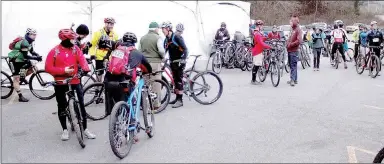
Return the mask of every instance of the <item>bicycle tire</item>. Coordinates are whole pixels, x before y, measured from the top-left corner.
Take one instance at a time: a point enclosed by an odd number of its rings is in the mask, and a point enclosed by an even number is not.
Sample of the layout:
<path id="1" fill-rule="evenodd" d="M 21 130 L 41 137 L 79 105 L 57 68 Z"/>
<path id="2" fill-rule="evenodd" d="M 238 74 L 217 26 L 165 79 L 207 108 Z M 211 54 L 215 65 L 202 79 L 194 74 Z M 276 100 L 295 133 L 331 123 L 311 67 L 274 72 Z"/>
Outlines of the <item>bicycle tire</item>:
<path id="1" fill-rule="evenodd" d="M 193 77 L 192 80 L 192 85 L 189 87 L 192 89 L 190 89 L 192 93 L 191 94 L 194 100 L 203 105 L 209 105 L 216 102 L 221 96 L 223 92 L 223 84 L 221 78 L 215 73 L 211 71 L 203 71 L 205 72 L 201 72 Z M 205 81 L 204 75 L 210 75 L 214 77 L 218 81 L 219 85 L 219 91 L 215 98 L 208 102 L 205 102 L 201 101 L 197 96 L 199 95 L 194 94 L 193 91 L 196 83 L 195 82 L 197 78 L 201 76 L 204 80 Z"/>
<path id="2" fill-rule="evenodd" d="M 212 71 L 213 71 L 218 74 L 220 74 L 221 70 L 222 70 L 222 66 L 223 66 L 221 58 L 219 57 L 219 53 L 217 52 L 213 55 L 212 62 Z M 219 63 L 218 64 L 215 64 L 215 61 Z M 217 68 L 216 66 L 217 65 Z"/>
<path id="3" fill-rule="evenodd" d="M 272 62 L 269 66 L 270 67 L 269 69 L 271 73 L 270 72 L 271 76 L 271 81 L 273 86 L 276 87 L 279 85 L 280 79 L 280 70 L 275 62 Z M 274 68 L 277 72 L 278 77 L 277 75 L 277 80 L 276 83 L 273 77 L 274 73 L 274 72 Z"/>
<path id="4" fill-rule="evenodd" d="M 372 78 L 376 78 L 378 75 L 380 71 L 380 64 L 378 56 L 375 55 L 371 56 L 372 60 L 371 58 L 371 63 L 370 67 L 374 67 L 373 68 L 369 68 L 369 73 L 370 71 L 369 75 L 370 74 Z M 376 71 L 373 75 L 373 69 L 376 69 Z M 374 66 L 375 65 L 377 66 Z"/>
<path id="5" fill-rule="evenodd" d="M 373 163 L 382 163 L 384 158 L 384 146 L 378 153 L 375 157 L 373 161 Z"/>
<path id="6" fill-rule="evenodd" d="M 356 71 L 358 74 L 362 74 L 364 72 L 365 68 L 361 66 L 364 65 L 365 61 L 364 57 L 360 54 L 359 54 L 356 59 L 357 60 L 356 63 Z M 359 70 L 360 69 L 362 70 Z"/>
<path id="7" fill-rule="evenodd" d="M 340 55 L 338 51 L 337 52 L 335 58 L 335 69 L 338 69 L 340 61 Z"/>
<path id="8" fill-rule="evenodd" d="M 307 68 L 305 67 L 304 54 L 305 53 L 304 50 L 303 46 L 300 46 L 299 59 L 301 65 L 303 69 Z"/>
<path id="9" fill-rule="evenodd" d="M 97 82 L 95 78 L 93 76 L 86 74 L 88 75 L 82 76 L 81 83 L 84 89 L 85 86 L 86 88 L 86 86 L 94 83 Z M 83 77 L 88 77 L 88 79 L 87 80 L 83 80 Z"/>
<path id="10" fill-rule="evenodd" d="M 265 65 L 263 62 L 263 66 L 260 67 L 257 73 L 259 78 L 260 82 L 264 82 L 266 79 L 268 73 L 266 69 L 265 70 Z"/>
<path id="11" fill-rule="evenodd" d="M 286 64 L 285 67 L 285 71 L 288 73 L 290 73 L 290 69 L 289 64 Z"/>
<path id="12" fill-rule="evenodd" d="M 228 56 L 228 63 L 225 64 L 232 65 L 234 60 L 232 59 L 234 55 L 234 50 L 235 52 L 234 47 L 234 45 L 230 44 L 229 47 L 228 45 L 225 51 L 225 55 Z M 232 52 L 229 52 L 229 50 L 232 50 Z"/>
<path id="13" fill-rule="evenodd" d="M 53 94 L 49 96 L 44 96 L 46 97 L 38 95 L 33 88 L 32 83 L 33 85 L 33 78 L 34 80 L 36 76 L 37 79 L 37 75 L 41 73 L 45 73 L 50 74 L 48 73 L 44 70 L 38 70 L 37 72 L 32 74 L 29 81 L 29 88 L 32 94 L 39 99 L 44 100 L 49 100 L 53 98 L 54 96 L 55 98 L 55 92 L 53 92 Z M 40 74 L 39 76 L 41 77 Z"/>
<path id="14" fill-rule="evenodd" d="M 167 107 L 170 101 L 171 94 L 171 90 L 170 87 L 167 82 L 163 81 L 164 80 L 154 79 L 156 80 L 151 80 L 151 81 L 160 83 L 161 85 L 161 89 L 163 89 L 163 87 L 167 87 L 165 88 L 166 90 L 166 96 L 162 99 L 160 100 L 161 106 L 156 110 L 153 109 L 154 113 L 157 114 L 165 110 Z M 158 96 L 157 99 L 158 99 L 162 98 Z"/>
<path id="15" fill-rule="evenodd" d="M 253 66 L 253 57 L 250 51 L 247 51 L 247 61 L 246 66 L 248 67 L 246 67 L 248 71 L 251 71 Z"/>
<path id="16" fill-rule="evenodd" d="M 129 105 L 124 101 L 120 101 L 115 104 L 113 108 L 112 107 L 111 116 L 109 122 L 109 139 L 111 148 L 113 152 L 118 158 L 122 159 L 128 155 L 133 145 L 134 141 L 134 131 L 129 131 L 128 128 L 130 124 L 131 120 L 130 113 Z M 118 150 L 117 146 L 114 139 L 115 139 L 115 135 L 114 128 L 116 127 L 121 128 L 122 126 L 121 125 L 117 125 L 117 117 L 119 117 L 119 115 L 117 115 L 121 106 L 122 107 L 124 106 L 129 111 L 126 111 L 126 116 L 123 118 L 127 117 L 129 119 L 126 121 L 122 121 L 128 124 L 124 128 L 126 129 L 119 129 L 118 133 L 119 132 L 123 132 L 122 133 L 125 137 L 122 142 L 126 141 L 128 146 L 127 147 L 124 152 Z M 126 138 L 128 135 L 129 139 L 127 140 Z M 117 137 L 121 137 L 123 136 L 119 136 Z M 128 134 L 125 133 L 129 132 L 128 133 Z"/>
<path id="17" fill-rule="evenodd" d="M 102 97 L 100 96 L 104 96 L 105 88 L 105 86 L 103 82 L 96 82 L 89 85 L 84 89 L 83 94 L 85 98 L 85 96 L 87 91 L 91 89 L 91 88 L 95 88 L 95 94 L 91 100 L 86 102 L 84 98 L 84 106 L 86 107 L 93 103 L 96 99 Z M 90 114 L 88 111 L 91 108 L 86 108 L 86 114 L 87 118 L 88 118 L 94 121 L 101 120 L 107 117 L 108 116 L 107 112 L 104 112 L 103 115 L 99 116 L 95 116 Z M 100 88 L 102 89 L 99 89 Z"/>
<path id="18" fill-rule="evenodd" d="M 6 72 L 2 71 L 1 72 L 2 76 L 4 75 L 9 81 L 10 83 L 10 87 L 9 85 L 10 90 L 7 94 L 3 95 L 1 95 L 1 99 L 5 99 L 11 96 L 13 92 L 14 88 L 13 85 L 13 81 L 10 75 L 9 76 Z M 1 82 L 1 86 L 3 89 L 3 79 Z M 2 91 L 4 90 L 2 89 L 1 89 Z"/>
<path id="19" fill-rule="evenodd" d="M 70 98 L 68 102 L 68 107 L 69 113 L 71 117 L 73 126 L 75 130 L 76 135 L 79 143 L 82 148 L 85 148 L 84 137 L 84 131 L 83 126 L 81 121 L 79 121 L 79 117 L 81 117 L 80 110 L 78 104 L 74 99 L 75 98 Z M 75 111 L 76 107 L 77 108 L 77 112 L 76 113 L 76 109 Z"/>
<path id="20" fill-rule="evenodd" d="M 151 138 L 153 137 L 155 133 L 154 129 L 155 121 L 153 108 L 152 104 L 149 100 L 151 99 L 149 95 L 148 96 L 148 92 L 144 91 L 143 93 L 142 91 L 142 100 L 143 118 L 145 127 L 145 131 L 147 134 L 149 138 Z M 150 116 L 150 118 L 148 118 L 148 113 Z M 150 123 L 149 121 L 150 119 Z M 149 109 L 151 110 L 148 110 Z"/>

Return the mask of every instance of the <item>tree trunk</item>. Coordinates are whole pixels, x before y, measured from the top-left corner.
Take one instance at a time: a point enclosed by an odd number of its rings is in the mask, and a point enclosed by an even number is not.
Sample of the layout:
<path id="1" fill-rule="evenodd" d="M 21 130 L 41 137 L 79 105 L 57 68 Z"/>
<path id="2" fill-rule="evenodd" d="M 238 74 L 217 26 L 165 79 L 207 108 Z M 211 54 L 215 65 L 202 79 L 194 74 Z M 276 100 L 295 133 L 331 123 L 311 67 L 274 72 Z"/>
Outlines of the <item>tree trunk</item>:
<path id="1" fill-rule="evenodd" d="M 355 0 L 354 3 L 354 7 L 355 13 L 356 15 L 360 15 L 359 10 L 359 0 Z"/>
<path id="2" fill-rule="evenodd" d="M 316 0 L 315 3 L 316 3 L 315 8 L 314 18 L 313 21 L 316 22 L 316 17 L 318 9 L 318 1 Z"/>

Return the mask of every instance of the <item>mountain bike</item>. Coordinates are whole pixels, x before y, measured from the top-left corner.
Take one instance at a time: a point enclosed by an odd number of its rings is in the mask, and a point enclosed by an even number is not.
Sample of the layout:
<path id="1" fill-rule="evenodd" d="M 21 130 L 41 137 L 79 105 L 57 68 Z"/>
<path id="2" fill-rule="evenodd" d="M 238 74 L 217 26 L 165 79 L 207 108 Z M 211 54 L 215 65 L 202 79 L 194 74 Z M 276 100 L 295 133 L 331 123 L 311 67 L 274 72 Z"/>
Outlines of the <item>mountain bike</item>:
<path id="1" fill-rule="evenodd" d="M 188 70 L 183 72 L 183 88 L 184 86 L 183 92 L 187 95 L 190 100 L 190 96 L 191 97 L 200 104 L 207 105 L 211 104 L 215 102 L 221 97 L 223 90 L 223 86 L 222 82 L 220 78 L 215 72 L 206 70 L 206 71 L 199 72 L 195 71 L 195 66 L 197 59 L 202 55 L 190 55 L 190 57 L 195 57 L 192 67 Z M 197 96 L 203 95 L 207 98 L 207 92 L 212 89 L 212 85 L 216 80 L 219 86 L 219 91 L 218 91 L 216 96 L 212 99 L 207 101 L 202 100 Z M 170 80 L 164 79 L 164 80 L 170 87 L 172 93 L 174 93 L 175 84 L 172 75 L 172 74 L 166 72 L 166 74 Z M 169 67 L 169 66 L 168 62 L 165 62 L 163 68 Z M 213 81 L 208 81 L 209 77 L 213 77 Z M 192 76 L 192 73 L 198 73 L 196 74 Z"/>
<path id="2" fill-rule="evenodd" d="M 373 161 L 373 163 L 382 163 L 384 158 L 384 148 L 382 148 L 375 157 Z"/>
<path id="3" fill-rule="evenodd" d="M 78 74 L 74 76 L 63 80 L 57 81 L 51 83 L 53 86 L 57 84 L 57 82 L 62 82 L 63 84 L 67 84 L 69 89 L 66 93 L 67 97 L 67 104 L 66 115 L 70 123 L 71 127 L 71 129 L 75 131 L 78 141 L 81 147 L 83 148 L 86 146 L 84 142 L 84 133 L 83 120 L 81 116 L 81 112 L 79 103 L 78 96 L 79 95 L 75 94 L 76 91 L 72 89 L 70 82 L 73 78 L 81 78 L 80 74 Z"/>
<path id="4" fill-rule="evenodd" d="M 359 53 L 356 59 L 356 70 L 358 74 L 362 74 L 366 68 L 369 69 L 369 75 L 373 78 L 377 77 L 377 76 L 380 71 L 381 63 L 377 55 L 376 56 L 372 48 L 379 48 L 379 46 L 368 46 L 369 50 L 370 49 L 368 54 L 366 55 Z"/>
<path id="5" fill-rule="evenodd" d="M 279 85 L 281 74 L 280 76 L 280 71 L 277 56 L 278 55 L 275 51 L 277 50 L 273 49 L 271 50 L 266 50 L 262 53 L 268 54 L 264 56 L 264 59 L 260 68 L 258 72 L 260 81 L 263 82 L 265 81 L 268 74 L 269 72 L 271 75 L 271 81 L 273 86 L 276 87 Z M 274 76 L 275 75 L 278 77 L 274 78 Z"/>
<path id="6" fill-rule="evenodd" d="M 220 41 L 214 40 L 214 44 L 213 45 L 216 49 L 216 50 L 212 55 L 212 71 L 218 74 L 220 74 L 221 71 L 224 64 L 226 64 L 224 60 L 225 53 L 224 52 L 226 48 L 227 44 L 225 44 L 229 41 L 223 40 L 225 41 Z"/>
<path id="7" fill-rule="evenodd" d="M 32 71 L 33 71 L 29 80 L 29 88 L 32 94 L 36 97 L 42 100 L 48 100 L 52 99 L 55 95 L 54 91 L 53 90 L 52 82 L 54 81 L 52 76 L 44 70 L 39 70 L 36 65 L 34 61 L 31 61 L 32 67 Z M 13 92 L 14 88 L 13 84 L 13 80 L 9 77 L 12 77 L 6 73 L 7 72 L 2 71 L 2 77 L 3 75 L 6 77 L 3 82 L 3 76 L 2 79 L 1 85 L 2 89 L 2 97 L 0 98 L 4 99 L 8 98 Z M 10 58 L 6 56 L 2 56 L 1 59 L 5 59 L 8 66 L 12 73 L 14 70 L 12 62 L 10 62 Z M 25 74 L 28 68 L 25 68 L 29 65 L 27 64 L 22 67 L 23 68 L 21 72 L 24 72 L 20 74 Z M 45 80 L 48 78 L 46 77 L 51 77 L 50 80 Z M 10 89 L 7 93 L 6 88 Z M 3 89 L 5 89 L 4 93 L 3 95 Z M 33 79 L 37 79 L 37 81 L 35 80 Z M 27 84 L 23 84 L 21 85 L 25 85 Z M 37 83 L 37 86 L 33 86 L 36 85 Z"/>
<path id="8" fill-rule="evenodd" d="M 311 64 L 311 59 L 309 55 L 307 46 L 305 42 L 303 43 L 301 43 L 299 48 L 300 52 L 298 53 L 299 55 L 299 60 L 301 64 L 303 69 L 305 69 L 307 67 L 311 67 L 310 62 Z"/>
<path id="9" fill-rule="evenodd" d="M 109 139 L 112 151 L 118 157 L 122 159 L 128 155 L 131 149 L 133 144 L 139 140 L 137 136 L 140 130 L 144 130 L 147 134 L 150 139 L 154 136 L 155 122 L 154 116 L 153 105 L 151 100 L 155 98 L 150 94 L 149 89 L 149 84 L 144 79 L 143 74 L 138 68 L 138 76 L 135 82 L 128 80 L 120 83 L 127 84 L 129 88 L 134 88 L 130 93 L 127 101 L 120 101 L 115 104 L 112 110 L 111 115 L 109 122 Z M 139 117 L 138 116 L 140 109 L 142 110 L 144 122 L 144 128 L 140 123 Z M 127 148 L 120 148 L 124 145 Z"/>

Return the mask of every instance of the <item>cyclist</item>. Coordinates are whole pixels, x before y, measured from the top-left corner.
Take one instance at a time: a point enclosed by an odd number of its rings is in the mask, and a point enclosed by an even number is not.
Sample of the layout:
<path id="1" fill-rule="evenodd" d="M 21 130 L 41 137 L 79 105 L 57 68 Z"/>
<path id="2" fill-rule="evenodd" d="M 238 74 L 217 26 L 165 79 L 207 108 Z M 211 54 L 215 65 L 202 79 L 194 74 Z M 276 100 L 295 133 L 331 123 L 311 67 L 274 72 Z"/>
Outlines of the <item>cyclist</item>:
<path id="1" fill-rule="evenodd" d="M 89 30 L 87 26 L 83 24 L 82 24 L 77 27 L 76 32 L 78 36 L 76 41 L 76 45 L 82 50 L 83 54 L 88 54 L 89 48 L 89 47 L 93 46 L 89 42 L 82 44 L 81 45 L 81 40 L 88 36 L 89 34 Z"/>
<path id="2" fill-rule="evenodd" d="M 37 53 L 34 50 L 32 44 L 35 41 L 37 32 L 36 31 L 36 30 L 31 28 L 27 28 L 25 36 L 14 40 L 11 44 L 13 44 L 12 49 L 12 51 L 8 53 L 8 57 L 10 57 L 10 61 L 13 66 L 13 85 L 19 97 L 19 102 L 27 102 L 30 100 L 23 96 L 21 92 L 20 85 L 23 83 L 28 84 L 27 80 L 24 78 L 32 73 L 32 64 L 30 60 L 33 60 L 42 61 L 42 57 Z M 29 52 L 33 55 L 32 56 L 28 55 L 28 51 Z"/>
<path id="3" fill-rule="evenodd" d="M 268 34 L 268 39 L 271 40 L 271 39 L 280 40 L 281 37 L 277 29 L 277 27 L 278 26 L 274 25 L 271 32 L 269 33 Z"/>
<path id="4" fill-rule="evenodd" d="M 368 52 L 367 47 L 368 47 L 367 36 L 368 38 L 367 27 L 363 26 L 365 27 L 362 27 L 362 31 L 360 31 L 359 39 L 360 43 L 360 48 L 359 48 L 361 53 L 365 56 Z"/>
<path id="5" fill-rule="evenodd" d="M 252 77 L 251 84 L 256 85 L 262 84 L 256 80 L 256 76 L 259 69 L 262 64 L 264 58 L 263 51 L 265 49 L 271 49 L 271 47 L 264 42 L 265 40 L 264 36 L 263 38 L 262 30 L 264 23 L 262 20 L 258 20 L 254 23 L 256 24 L 256 28 L 254 33 L 254 37 L 252 52 L 253 60 Z"/>
<path id="6" fill-rule="evenodd" d="M 372 31 L 368 32 L 367 40 L 370 46 L 381 46 L 381 45 L 383 42 L 383 33 L 378 30 L 377 27 L 377 23 L 376 21 L 372 21 L 370 24 L 371 26 L 371 30 Z M 382 47 L 380 48 L 373 48 L 373 50 L 376 56 L 380 59 L 380 51 Z"/>
<path id="7" fill-rule="evenodd" d="M 227 23 L 223 22 L 222 21 L 221 26 L 217 31 L 215 36 L 215 40 L 221 41 L 222 40 L 230 40 L 230 36 L 228 30 L 226 28 L 226 24 Z"/>
<path id="8" fill-rule="evenodd" d="M 319 27 L 317 27 L 316 26 L 315 31 L 311 36 L 313 45 L 312 44 L 314 59 L 314 71 L 319 71 L 320 58 L 321 52 L 321 51 L 324 47 L 324 37 L 321 35 L 323 34 Z"/>
<path id="9" fill-rule="evenodd" d="M 95 32 L 93 35 L 91 42 L 92 46 L 89 51 L 90 56 L 91 54 L 91 59 L 96 59 L 96 69 L 104 69 L 104 66 L 103 59 L 108 51 L 111 47 L 118 39 L 118 38 L 117 34 L 113 31 L 113 28 L 115 23 L 115 19 L 111 17 L 109 17 L 104 19 L 105 27 Z M 99 71 L 97 75 L 98 81 L 101 81 L 104 71 L 102 70 L 100 71 Z"/>
<path id="10" fill-rule="evenodd" d="M 153 71 L 157 71 L 161 70 L 161 64 L 164 58 L 165 52 L 163 45 L 163 41 L 161 37 L 159 35 L 159 27 L 158 23 L 154 22 L 151 22 L 149 26 L 149 32 L 141 38 L 140 43 L 140 50 L 144 55 L 147 59 L 151 65 Z M 154 91 L 160 96 L 161 88 L 160 84 L 156 83 L 153 86 Z M 154 108 L 157 109 L 161 105 L 158 98 L 154 103 Z M 150 78 L 154 79 L 160 79 L 161 81 L 161 74 L 159 74 Z M 177 26 L 178 28 L 177 29 L 181 35 L 183 30 L 182 26 Z"/>
<path id="11" fill-rule="evenodd" d="M 359 40 L 360 33 L 362 30 L 363 26 L 364 25 L 360 24 L 358 25 L 358 29 L 353 32 L 352 37 L 352 43 L 353 41 L 355 45 L 354 48 L 355 48 L 354 51 L 354 59 L 356 62 L 356 58 L 357 56 L 359 51 L 360 39 Z"/>
<path id="12" fill-rule="evenodd" d="M 347 69 L 347 67 L 344 47 L 344 43 L 349 40 L 347 34 L 346 36 L 347 32 L 343 29 L 343 22 L 341 21 L 337 21 L 336 24 L 338 28 L 335 29 L 331 32 L 331 36 L 334 38 L 334 42 L 332 47 L 331 58 L 333 63 L 334 59 L 334 55 L 336 52 L 336 50 L 340 50 L 339 51 L 342 56 L 342 57 L 344 64 L 344 68 Z"/>
<path id="13" fill-rule="evenodd" d="M 128 75 L 123 73 L 117 74 L 107 71 L 104 79 L 105 89 L 106 87 L 105 93 L 106 101 L 105 106 L 108 116 L 116 102 L 127 100 L 126 95 L 124 91 L 121 87 L 125 87 L 118 83 L 129 79 L 133 79 L 130 81 L 135 81 L 136 69 L 137 67 L 144 68 L 142 72 L 152 72 L 152 68 L 151 66 L 145 57 L 144 54 L 134 48 L 137 41 L 137 38 L 135 34 L 130 32 L 126 32 L 116 45 L 111 48 L 108 52 L 104 58 L 104 61 L 110 60 L 110 56 L 113 50 L 114 50 L 120 46 L 123 48 L 133 47 L 131 51 L 124 53 L 129 55 L 128 63 L 128 68 L 133 70 Z M 109 67 L 113 67 L 110 63 Z M 132 89 L 134 88 L 129 88 Z"/>
<path id="14" fill-rule="evenodd" d="M 59 81 L 67 78 L 72 77 L 78 73 L 79 67 L 86 73 L 90 71 L 87 63 L 79 47 L 75 45 L 76 43 L 77 34 L 70 29 L 63 29 L 59 31 L 58 37 L 61 41 L 61 43 L 53 48 L 48 54 L 46 60 L 45 66 L 45 70 L 49 73 L 54 76 L 56 82 L 58 83 L 54 87 L 58 109 L 58 117 L 63 130 L 61 137 L 62 140 L 65 141 L 69 139 L 69 133 L 67 129 L 66 118 L 67 120 L 66 114 L 67 102 L 66 93 L 69 89 L 67 85 Z M 83 92 L 81 82 L 80 84 L 80 79 L 75 77 L 70 82 L 77 95 L 80 107 L 82 120 L 83 120 L 84 133 L 87 138 L 92 139 L 97 137 L 87 129 L 87 120 L 84 102 Z"/>
<path id="15" fill-rule="evenodd" d="M 164 41 L 164 47 L 166 52 L 169 52 L 170 66 L 173 73 L 175 88 L 176 99 L 170 102 L 170 104 L 173 104 L 172 108 L 178 108 L 182 106 L 183 106 L 183 98 L 182 100 L 183 92 L 183 86 L 182 79 L 183 73 L 186 63 L 186 59 L 188 55 L 188 50 L 186 46 L 183 38 L 178 35 L 175 35 L 172 30 L 172 26 L 171 22 L 164 22 L 161 27 L 162 27 L 162 31 L 163 33 L 166 37 Z"/>

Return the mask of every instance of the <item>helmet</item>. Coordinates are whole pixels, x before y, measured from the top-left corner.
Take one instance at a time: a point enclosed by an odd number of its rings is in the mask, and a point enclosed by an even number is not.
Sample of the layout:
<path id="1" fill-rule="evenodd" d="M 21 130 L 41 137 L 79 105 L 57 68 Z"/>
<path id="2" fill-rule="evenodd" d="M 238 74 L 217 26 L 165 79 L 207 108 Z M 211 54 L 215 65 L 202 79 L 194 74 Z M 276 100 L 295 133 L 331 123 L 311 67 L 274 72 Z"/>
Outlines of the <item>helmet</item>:
<path id="1" fill-rule="evenodd" d="M 163 22 L 161 28 L 169 28 L 171 31 L 173 27 L 171 22 L 169 21 L 165 21 L 167 22 Z"/>
<path id="2" fill-rule="evenodd" d="M 179 23 L 181 24 L 177 24 L 176 27 L 176 31 L 183 32 L 184 31 L 184 27 L 183 24 Z"/>
<path id="3" fill-rule="evenodd" d="M 27 28 L 26 33 L 29 34 L 37 34 L 37 31 L 35 29 L 31 28 Z"/>
<path id="4" fill-rule="evenodd" d="M 106 17 L 108 18 L 104 18 L 104 23 L 116 23 L 114 18 L 110 17 Z"/>
<path id="5" fill-rule="evenodd" d="M 76 33 L 80 35 L 88 35 L 89 34 L 89 30 L 87 26 L 83 24 L 82 24 L 78 26 L 76 30 Z"/>
<path id="6" fill-rule="evenodd" d="M 335 24 L 339 26 L 343 26 L 344 25 L 343 21 L 339 20 L 335 21 Z"/>
<path id="7" fill-rule="evenodd" d="M 61 40 L 71 39 L 75 39 L 77 36 L 77 35 L 73 30 L 69 29 L 63 29 L 59 31 L 58 36 L 60 39 Z"/>
<path id="8" fill-rule="evenodd" d="M 261 20 L 256 20 L 255 24 L 258 25 L 264 25 L 264 22 Z"/>
<path id="9" fill-rule="evenodd" d="M 226 28 L 226 24 L 227 23 L 223 22 L 221 23 L 221 27 L 222 27 Z"/>
<path id="10" fill-rule="evenodd" d="M 123 36 L 123 42 L 127 42 L 136 43 L 137 42 L 137 38 L 135 34 L 130 32 L 126 32 Z"/>
<path id="11" fill-rule="evenodd" d="M 376 21 L 372 21 L 370 24 L 370 25 L 377 24 L 377 22 Z"/>

